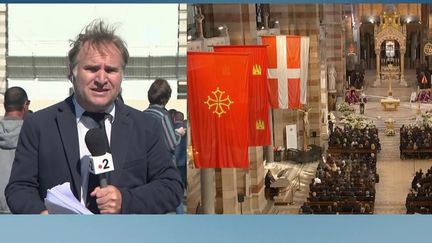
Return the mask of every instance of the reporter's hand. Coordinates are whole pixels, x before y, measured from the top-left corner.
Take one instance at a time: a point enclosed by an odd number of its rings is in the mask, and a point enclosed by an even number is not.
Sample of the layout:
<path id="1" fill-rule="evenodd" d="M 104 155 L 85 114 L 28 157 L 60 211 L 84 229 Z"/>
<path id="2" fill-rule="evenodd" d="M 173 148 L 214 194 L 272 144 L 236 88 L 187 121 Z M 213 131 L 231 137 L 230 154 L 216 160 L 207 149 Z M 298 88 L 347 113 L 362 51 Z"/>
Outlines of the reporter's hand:
<path id="1" fill-rule="evenodd" d="M 48 210 L 43 210 L 45 211 L 40 212 L 40 215 L 48 215 L 49 214 Z"/>
<path id="2" fill-rule="evenodd" d="M 94 197 L 96 197 L 96 201 L 101 214 L 117 214 L 121 212 L 122 200 L 122 196 L 120 191 L 115 187 L 111 185 L 107 185 L 109 186 L 103 188 L 99 187 L 96 187 L 92 193 L 90 195 Z"/>

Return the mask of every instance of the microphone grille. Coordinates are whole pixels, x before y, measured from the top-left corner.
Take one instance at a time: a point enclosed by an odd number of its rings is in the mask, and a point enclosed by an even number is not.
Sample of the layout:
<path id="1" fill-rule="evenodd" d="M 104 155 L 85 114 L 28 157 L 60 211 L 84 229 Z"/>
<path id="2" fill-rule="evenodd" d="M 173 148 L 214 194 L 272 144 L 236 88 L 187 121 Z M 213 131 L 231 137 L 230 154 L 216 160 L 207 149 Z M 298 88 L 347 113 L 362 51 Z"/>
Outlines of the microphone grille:
<path id="1" fill-rule="evenodd" d="M 93 128 L 88 131 L 85 136 L 85 141 L 86 145 L 92 156 L 99 156 L 104 155 L 107 151 L 108 153 L 109 147 L 108 140 L 106 134 L 104 130 L 100 128 Z"/>

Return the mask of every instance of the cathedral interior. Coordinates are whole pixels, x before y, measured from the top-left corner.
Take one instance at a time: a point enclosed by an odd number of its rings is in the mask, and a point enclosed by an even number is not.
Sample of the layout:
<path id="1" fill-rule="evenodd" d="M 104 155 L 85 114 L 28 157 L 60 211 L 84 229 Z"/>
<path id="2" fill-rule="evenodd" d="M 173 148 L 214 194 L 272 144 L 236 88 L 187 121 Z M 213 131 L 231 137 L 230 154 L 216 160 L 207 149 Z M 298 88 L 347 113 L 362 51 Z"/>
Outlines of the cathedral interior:
<path id="1" fill-rule="evenodd" d="M 188 213 L 249 214 L 432 214 L 432 108 L 431 86 L 432 70 L 432 4 L 336 4 L 326 3 L 318 4 L 188 4 L 188 51 L 211 51 L 211 45 L 260 45 L 260 35 L 293 35 L 308 36 L 310 40 L 307 92 L 307 107 L 310 108 L 308 125 L 303 124 L 303 114 L 297 110 L 275 109 L 271 110 L 272 126 L 272 146 L 249 147 L 249 169 L 195 169 L 191 158 L 188 169 Z M 318 159 L 306 162 L 301 160 L 301 149 L 287 149 L 287 133 L 286 126 L 290 124 L 297 125 L 297 135 L 288 139 L 297 139 L 299 144 L 308 144 L 309 148 L 320 147 Z M 277 146 L 285 148 L 280 154 L 273 150 Z"/>

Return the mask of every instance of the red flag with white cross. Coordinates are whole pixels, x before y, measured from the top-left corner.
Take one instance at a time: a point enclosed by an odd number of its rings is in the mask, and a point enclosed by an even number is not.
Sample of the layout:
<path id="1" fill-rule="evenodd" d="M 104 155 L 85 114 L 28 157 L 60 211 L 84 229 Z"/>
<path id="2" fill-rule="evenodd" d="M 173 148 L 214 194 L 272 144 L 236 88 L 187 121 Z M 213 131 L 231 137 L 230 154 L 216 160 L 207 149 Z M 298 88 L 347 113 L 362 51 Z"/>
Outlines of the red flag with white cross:
<path id="1" fill-rule="evenodd" d="M 262 36 L 262 43 L 269 46 L 267 47 L 269 62 L 268 73 L 269 85 L 270 103 L 273 108 L 288 109 L 297 109 L 301 108 L 301 104 L 306 104 L 307 100 L 306 94 L 307 94 L 308 67 L 309 57 L 309 37 L 296 36 L 290 35 L 279 35 L 277 36 Z"/>

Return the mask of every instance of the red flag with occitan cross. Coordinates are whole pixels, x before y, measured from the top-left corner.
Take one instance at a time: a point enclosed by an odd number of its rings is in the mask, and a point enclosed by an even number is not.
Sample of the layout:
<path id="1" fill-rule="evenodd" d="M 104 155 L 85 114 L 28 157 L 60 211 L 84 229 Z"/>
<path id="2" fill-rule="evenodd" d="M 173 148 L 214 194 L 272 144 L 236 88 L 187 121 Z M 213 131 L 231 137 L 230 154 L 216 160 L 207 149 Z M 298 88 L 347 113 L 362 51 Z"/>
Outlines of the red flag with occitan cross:
<path id="1" fill-rule="evenodd" d="M 194 161 L 197 168 L 248 168 L 248 125 L 248 100 L 248 70 L 250 55 L 242 53 L 189 52 L 187 53 L 187 73 L 188 107 L 193 155 Z"/>

